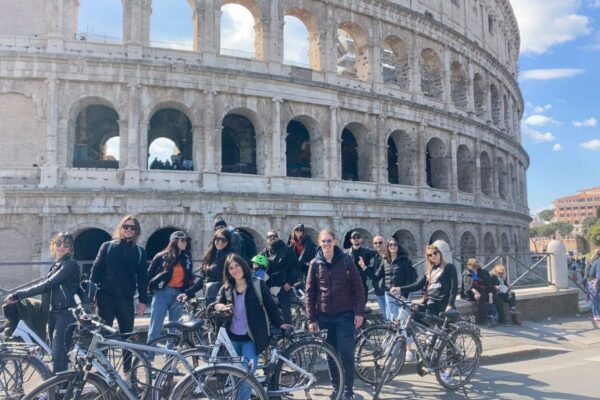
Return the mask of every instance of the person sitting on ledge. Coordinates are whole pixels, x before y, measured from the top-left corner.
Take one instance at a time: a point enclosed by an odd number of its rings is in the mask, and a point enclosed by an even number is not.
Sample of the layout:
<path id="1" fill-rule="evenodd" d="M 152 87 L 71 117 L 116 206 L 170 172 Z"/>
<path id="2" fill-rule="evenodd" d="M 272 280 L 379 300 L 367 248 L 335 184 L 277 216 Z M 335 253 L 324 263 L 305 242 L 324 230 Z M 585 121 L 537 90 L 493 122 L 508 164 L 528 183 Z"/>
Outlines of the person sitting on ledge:
<path id="1" fill-rule="evenodd" d="M 497 293 L 496 297 L 502 301 L 495 303 L 499 314 L 503 319 L 505 321 L 509 320 L 503 311 L 502 303 L 508 305 L 513 324 L 520 325 L 520 323 L 517 319 L 517 314 L 519 313 L 516 307 L 516 297 L 514 292 L 510 289 L 506 279 L 506 270 L 504 266 L 500 264 L 495 266 L 491 272 L 491 280 Z"/>

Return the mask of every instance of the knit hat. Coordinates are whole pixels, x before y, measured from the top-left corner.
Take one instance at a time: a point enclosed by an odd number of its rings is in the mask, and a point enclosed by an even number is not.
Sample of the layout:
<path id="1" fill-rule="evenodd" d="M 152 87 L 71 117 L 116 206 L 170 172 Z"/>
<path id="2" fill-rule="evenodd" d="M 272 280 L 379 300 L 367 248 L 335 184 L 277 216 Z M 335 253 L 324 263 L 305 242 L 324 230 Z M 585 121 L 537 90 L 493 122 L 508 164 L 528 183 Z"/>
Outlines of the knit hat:
<path id="1" fill-rule="evenodd" d="M 304 225 L 301 223 L 300 223 L 296 225 L 294 229 L 295 230 L 299 230 L 304 231 Z"/>
<path id="2" fill-rule="evenodd" d="M 226 221 L 221 217 L 216 217 L 214 221 L 214 228 L 216 229 L 221 226 L 226 227 L 227 225 Z"/>

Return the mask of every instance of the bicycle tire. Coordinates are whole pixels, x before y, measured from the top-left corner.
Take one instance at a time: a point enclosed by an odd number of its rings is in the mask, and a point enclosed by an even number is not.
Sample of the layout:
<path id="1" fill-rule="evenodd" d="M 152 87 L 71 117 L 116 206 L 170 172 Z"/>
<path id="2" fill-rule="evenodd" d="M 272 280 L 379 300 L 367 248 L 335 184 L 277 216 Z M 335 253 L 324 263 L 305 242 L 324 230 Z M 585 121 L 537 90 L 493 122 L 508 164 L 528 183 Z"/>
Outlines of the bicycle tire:
<path id="1" fill-rule="evenodd" d="M 448 338 L 436 353 L 433 364 L 435 371 L 436 379 L 441 386 L 449 390 L 455 390 L 460 388 L 467 384 L 472 378 L 476 372 L 480 362 L 482 349 L 481 341 L 478 335 L 469 330 L 460 329 L 451 333 Z"/>
<path id="2" fill-rule="evenodd" d="M 150 365 L 143 353 L 138 350 L 128 348 L 123 346 L 112 345 L 101 350 L 115 370 L 127 384 L 132 392 L 139 398 L 145 398 L 146 394 L 152 386 L 152 378 Z M 101 377 L 104 374 L 100 371 L 97 371 Z M 117 387 L 117 395 L 121 389 Z"/>
<path id="3" fill-rule="evenodd" d="M 100 400 L 110 400 L 113 398 L 110 387 L 100 376 L 95 373 L 89 372 L 85 378 L 83 372 L 79 371 L 70 371 L 59 374 L 43 382 L 35 389 L 24 397 L 23 400 L 85 400 L 89 399 Z M 81 387 L 81 392 L 79 396 L 73 397 L 72 391 Z"/>
<path id="4" fill-rule="evenodd" d="M 249 385 L 250 397 L 256 400 L 267 400 L 268 396 L 264 389 L 252 373 L 230 365 L 218 364 L 202 367 L 194 371 L 194 377 L 188 375 L 176 385 L 169 400 L 208 399 L 237 400 L 240 390 L 244 384 Z M 195 378 L 202 383 L 202 389 L 198 388 Z"/>
<path id="5" fill-rule="evenodd" d="M 406 342 L 404 337 L 395 337 L 390 349 L 385 358 L 383 371 L 376 384 L 376 388 L 373 399 L 375 400 L 379 399 L 379 395 L 385 384 L 391 382 L 401 369 L 404 363 L 404 359 L 406 351 Z"/>
<path id="6" fill-rule="evenodd" d="M 385 345 L 385 339 L 392 337 L 395 333 L 395 328 L 386 323 L 374 323 L 362 330 L 358 336 L 355 346 L 354 354 L 355 364 L 355 371 L 358 377 L 366 383 L 374 385 L 378 383 L 385 366 L 386 356 L 389 350 Z M 390 376 L 389 380 L 393 379 L 400 371 L 405 361 L 401 362 Z"/>
<path id="7" fill-rule="evenodd" d="M 298 366 L 311 373 L 317 378 L 314 384 L 307 390 L 305 390 L 305 398 L 312 398 L 321 397 L 339 400 L 342 398 L 344 386 L 344 376 L 342 364 L 335 350 L 328 344 L 321 341 L 309 339 L 293 343 L 283 351 L 282 355 Z M 306 384 L 306 378 L 301 376 L 298 372 L 292 369 L 286 369 L 286 363 L 280 359 L 275 366 L 270 382 L 269 388 L 269 392 L 289 389 L 290 394 L 297 391 L 292 389 L 300 387 Z M 329 362 L 339 378 L 338 386 L 335 387 L 332 380 L 332 374 L 328 366 Z"/>
<path id="8" fill-rule="evenodd" d="M 0 355 L 0 398 L 4 400 L 18 400 L 31 391 L 40 383 L 48 379 L 52 376 L 50 369 L 37 357 L 24 353 L 22 354 L 6 353 Z"/>
<path id="9" fill-rule="evenodd" d="M 152 391 L 149 398 L 155 400 L 167 398 L 177 384 L 188 373 L 182 365 L 178 358 L 174 357 L 170 357 L 156 377 L 152 386 Z M 181 355 L 195 370 L 205 365 L 210 353 L 210 348 L 206 347 L 199 347 L 192 349 L 184 350 Z"/>

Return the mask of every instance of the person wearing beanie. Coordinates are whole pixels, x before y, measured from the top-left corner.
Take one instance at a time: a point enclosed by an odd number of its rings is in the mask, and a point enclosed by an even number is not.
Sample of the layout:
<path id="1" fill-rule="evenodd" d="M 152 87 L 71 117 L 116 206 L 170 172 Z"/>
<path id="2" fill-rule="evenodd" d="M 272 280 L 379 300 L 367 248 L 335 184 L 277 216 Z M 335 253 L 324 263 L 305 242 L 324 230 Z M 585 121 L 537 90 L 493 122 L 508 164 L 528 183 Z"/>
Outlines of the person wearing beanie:
<path id="1" fill-rule="evenodd" d="M 232 251 L 237 254 L 242 256 L 242 257 L 246 258 L 247 256 L 251 257 L 255 254 L 248 255 L 242 254 L 242 245 L 243 239 L 239 232 L 232 226 L 227 225 L 226 221 L 221 217 L 216 217 L 214 221 L 214 229 L 215 233 L 218 229 L 224 229 L 228 230 L 231 236 L 231 241 L 230 246 Z"/>

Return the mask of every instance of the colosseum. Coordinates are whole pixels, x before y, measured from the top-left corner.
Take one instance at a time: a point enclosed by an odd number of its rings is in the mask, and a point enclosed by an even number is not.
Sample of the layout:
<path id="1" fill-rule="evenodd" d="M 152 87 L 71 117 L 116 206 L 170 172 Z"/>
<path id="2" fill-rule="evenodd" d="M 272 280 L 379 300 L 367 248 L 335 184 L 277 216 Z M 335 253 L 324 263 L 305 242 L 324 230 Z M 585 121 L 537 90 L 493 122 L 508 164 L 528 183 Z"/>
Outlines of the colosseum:
<path id="1" fill-rule="evenodd" d="M 48 260 L 47 242 L 53 231 L 68 230 L 75 234 L 77 259 L 90 260 L 124 213 L 138 214 L 142 225 L 141 244 L 147 247 L 150 256 L 165 244 L 165 237 L 175 229 L 185 229 L 194 239 L 194 258 L 198 258 L 209 240 L 216 215 L 251 235 L 260 247 L 270 227 L 286 233 L 301 221 L 311 234 L 330 226 L 343 236 L 358 229 L 368 239 L 374 235 L 396 236 L 413 255 L 421 254 L 424 244 L 444 238 L 458 255 L 525 251 L 528 247 L 528 218 L 526 172 L 530 159 L 521 145 L 520 122 L 524 104 L 517 81 L 520 40 L 517 24 L 509 0 L 188 0 L 193 28 L 193 45 L 181 49 L 161 47 L 150 41 L 151 0 L 122 0 L 123 38 L 114 42 L 76 32 L 80 0 L 1 0 L 0 33 L 0 253 L 4 262 Z M 221 50 L 221 8 L 232 3 L 245 7 L 254 17 L 255 42 L 252 58 Z M 308 33 L 307 65 L 284 61 L 284 21 L 289 15 L 302 21 Z M 179 151 L 160 169 L 149 158 L 149 146 L 160 137 L 171 140 Z M 15 270 L 15 276 L 35 275 L 35 267 Z M 108 141 L 117 141 L 117 156 L 107 154 Z"/>

